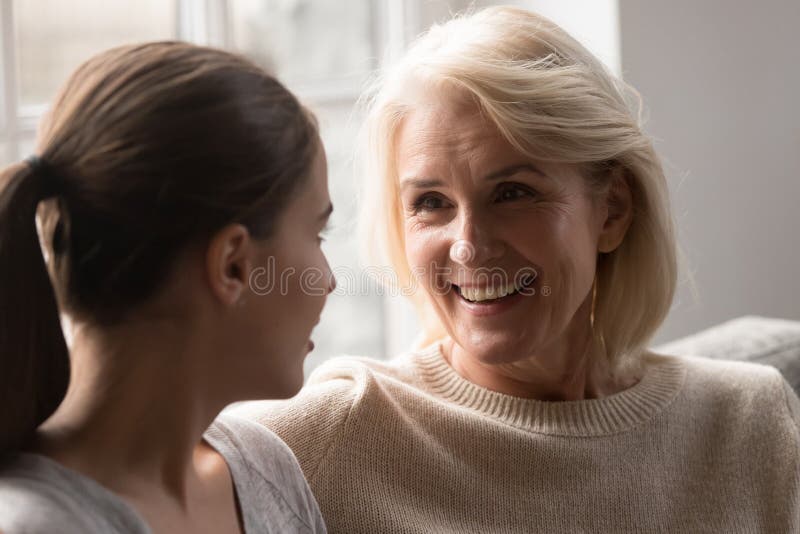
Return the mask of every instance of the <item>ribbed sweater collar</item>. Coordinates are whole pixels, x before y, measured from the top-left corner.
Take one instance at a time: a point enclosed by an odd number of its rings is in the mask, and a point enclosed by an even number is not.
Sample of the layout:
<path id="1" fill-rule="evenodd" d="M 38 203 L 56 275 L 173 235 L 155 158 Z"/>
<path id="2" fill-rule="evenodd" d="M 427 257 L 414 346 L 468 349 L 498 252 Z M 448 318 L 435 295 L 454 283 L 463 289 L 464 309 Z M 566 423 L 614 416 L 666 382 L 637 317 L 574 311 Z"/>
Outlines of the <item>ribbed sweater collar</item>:
<path id="1" fill-rule="evenodd" d="M 448 363 L 443 356 L 440 343 L 436 343 L 412 356 L 428 391 L 446 400 L 517 428 L 536 433 L 565 436 L 594 436 L 615 434 L 626 431 L 651 419 L 661 411 L 677 396 L 685 377 L 685 368 L 680 358 L 653 356 L 647 358 L 643 376 L 639 382 L 627 390 L 599 399 L 553 402 L 515 397 L 490 390 L 475 384 L 461 377 Z"/>

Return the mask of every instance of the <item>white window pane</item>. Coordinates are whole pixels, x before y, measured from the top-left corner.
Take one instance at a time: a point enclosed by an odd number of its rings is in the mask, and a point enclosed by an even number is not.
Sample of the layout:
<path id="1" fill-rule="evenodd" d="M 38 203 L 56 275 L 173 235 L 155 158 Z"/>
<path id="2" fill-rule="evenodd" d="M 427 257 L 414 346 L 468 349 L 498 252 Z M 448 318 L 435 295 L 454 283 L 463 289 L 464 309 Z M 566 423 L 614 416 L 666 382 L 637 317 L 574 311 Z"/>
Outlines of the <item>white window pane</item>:
<path id="1" fill-rule="evenodd" d="M 372 43 L 372 10 L 375 3 L 368 0 L 270 0 L 229 0 L 231 25 L 235 47 L 249 56 L 291 86 L 362 76 L 374 66 L 374 55 Z"/>
<path id="2" fill-rule="evenodd" d="M 21 138 L 19 142 L 19 149 L 18 151 L 19 155 L 19 159 L 24 159 L 33 155 L 35 149 L 36 139 L 34 135 L 30 135 Z"/>
<path id="3" fill-rule="evenodd" d="M 0 170 L 5 167 L 14 163 L 17 163 L 34 154 L 35 140 L 35 136 L 31 134 L 26 134 L 17 138 L 20 140 L 17 144 L 8 140 L 0 140 Z"/>
<path id="4" fill-rule="evenodd" d="M 0 141 L 0 169 L 3 169 L 7 166 L 14 162 L 13 161 L 10 145 L 6 142 Z"/>
<path id="5" fill-rule="evenodd" d="M 19 98 L 21 106 L 41 105 L 50 101 L 57 90 L 75 68 L 92 55 L 108 48 L 126 43 L 176 38 L 176 2 L 167 0 L 72 0 L 15 0 L 13 4 L 16 32 L 19 67 Z"/>

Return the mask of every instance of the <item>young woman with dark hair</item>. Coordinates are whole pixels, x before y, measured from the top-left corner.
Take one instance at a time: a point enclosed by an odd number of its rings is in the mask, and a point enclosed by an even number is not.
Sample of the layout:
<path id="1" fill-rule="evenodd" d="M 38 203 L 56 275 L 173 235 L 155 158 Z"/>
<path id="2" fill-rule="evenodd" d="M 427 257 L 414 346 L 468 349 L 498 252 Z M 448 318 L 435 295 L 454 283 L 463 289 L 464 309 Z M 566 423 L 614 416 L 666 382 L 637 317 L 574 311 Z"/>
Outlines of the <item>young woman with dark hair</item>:
<path id="1" fill-rule="evenodd" d="M 227 404 L 243 399 L 292 397 L 301 387 L 303 358 L 313 346 L 308 337 L 335 282 L 320 246 L 320 234 L 331 211 L 325 157 L 313 117 L 279 82 L 239 55 L 182 43 L 162 42 L 116 48 L 92 58 L 72 75 L 40 128 L 37 156 L 3 171 L 0 181 L 0 532 L 139 532 L 325 532 L 317 505 L 291 452 L 276 436 L 258 425 L 220 413 Z M 61 320 L 66 316 L 70 336 L 64 337 Z M 269 284 L 265 277 L 280 277 L 281 284 Z"/>

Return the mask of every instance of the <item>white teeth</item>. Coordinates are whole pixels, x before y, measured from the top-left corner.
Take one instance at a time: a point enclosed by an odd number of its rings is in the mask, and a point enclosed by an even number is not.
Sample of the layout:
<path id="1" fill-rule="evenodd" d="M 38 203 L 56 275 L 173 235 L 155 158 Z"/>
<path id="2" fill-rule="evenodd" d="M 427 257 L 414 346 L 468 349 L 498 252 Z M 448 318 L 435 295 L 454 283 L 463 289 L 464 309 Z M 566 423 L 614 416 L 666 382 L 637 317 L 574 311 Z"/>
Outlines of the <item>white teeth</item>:
<path id="1" fill-rule="evenodd" d="M 515 292 L 517 289 L 514 284 L 508 284 L 508 285 L 495 288 L 459 288 L 462 297 L 473 302 L 479 302 L 489 300 L 493 300 L 507 296 Z"/>
<path id="2" fill-rule="evenodd" d="M 518 291 L 524 287 L 526 282 L 529 284 L 532 280 L 527 279 L 519 281 L 519 284 L 507 284 L 504 286 L 485 288 L 471 288 L 459 287 L 459 292 L 461 296 L 467 300 L 474 302 L 480 302 L 488 300 L 493 300 L 502 298 Z"/>

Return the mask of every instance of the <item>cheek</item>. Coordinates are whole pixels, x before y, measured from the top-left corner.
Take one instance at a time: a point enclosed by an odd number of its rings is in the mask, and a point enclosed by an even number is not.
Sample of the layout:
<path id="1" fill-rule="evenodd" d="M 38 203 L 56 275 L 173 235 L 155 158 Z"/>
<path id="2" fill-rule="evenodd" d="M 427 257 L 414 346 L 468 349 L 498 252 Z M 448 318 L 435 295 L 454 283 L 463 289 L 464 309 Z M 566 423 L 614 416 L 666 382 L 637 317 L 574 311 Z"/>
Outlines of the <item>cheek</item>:
<path id="1" fill-rule="evenodd" d="M 316 243 L 311 243 L 306 246 L 297 246 L 285 251 L 274 259 L 275 264 L 272 293 L 275 298 L 272 303 L 273 312 L 277 313 L 282 323 L 298 323 L 303 322 L 292 320 L 298 318 L 316 317 L 320 312 L 327 296 L 331 273 L 324 256 Z"/>
<path id="2" fill-rule="evenodd" d="M 549 262 L 550 280 L 553 285 L 553 292 L 564 296 L 563 305 L 572 306 L 583 300 L 585 293 L 591 285 L 594 278 L 597 252 L 596 247 L 596 238 L 586 221 L 576 217 L 571 217 L 560 221 L 553 229 L 552 237 L 547 246 L 550 258 Z"/>
<path id="3" fill-rule="evenodd" d="M 597 233 L 591 226 L 587 219 L 575 218 L 565 223 L 563 231 L 561 233 L 561 239 L 565 247 L 565 253 L 572 264 L 577 276 L 589 276 L 593 278 L 596 259 L 598 253 L 597 246 Z"/>
<path id="4" fill-rule="evenodd" d="M 521 254 L 521 256 L 546 270 L 552 270 L 559 263 L 561 255 L 565 253 L 565 247 L 572 246 L 564 240 L 568 238 L 568 222 L 562 217 L 547 213 L 536 213 L 506 221 L 505 224 L 496 224 L 496 227 L 503 230 L 501 238 L 511 246 L 509 248 Z"/>
<path id="5" fill-rule="evenodd" d="M 323 306 L 332 283 L 332 274 L 325 257 L 317 244 L 297 256 L 295 263 L 296 274 L 292 284 L 292 293 L 298 302 L 316 312 Z"/>
<path id="6" fill-rule="evenodd" d="M 521 248 L 541 256 L 539 260 L 549 264 L 574 261 L 582 262 L 582 258 L 596 254 L 596 237 L 589 226 L 586 218 L 589 214 L 584 214 L 580 207 L 565 207 L 560 209 L 539 213 L 516 225 L 509 234 L 509 238 L 515 240 Z"/>
<path id="7" fill-rule="evenodd" d="M 450 272 L 450 261 L 449 257 L 452 240 L 445 227 L 438 228 L 416 229 L 407 229 L 405 235 L 405 252 L 408 265 L 412 272 L 412 277 L 427 293 L 441 294 L 443 280 Z"/>
<path id="8" fill-rule="evenodd" d="M 407 229 L 405 235 L 405 248 L 406 260 L 411 271 L 409 282 L 413 292 L 409 293 L 415 303 L 424 303 L 424 311 L 425 317 L 421 319 L 423 323 L 435 318 L 449 330 L 452 319 L 451 315 L 446 312 L 448 305 L 445 297 L 447 285 L 446 278 L 451 272 L 448 265 L 449 255 L 449 242 L 444 232 L 430 229 L 424 231 Z M 429 312 L 434 315 L 428 316 Z"/>
<path id="9" fill-rule="evenodd" d="M 405 251 L 407 260 L 411 268 L 427 267 L 430 263 L 443 261 L 442 254 L 444 249 L 444 259 L 447 255 L 447 239 L 443 232 L 439 230 L 421 228 L 416 225 L 407 224 L 405 230 Z"/>

